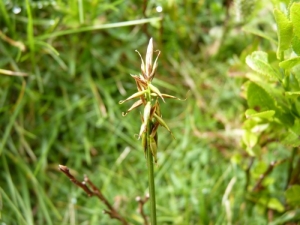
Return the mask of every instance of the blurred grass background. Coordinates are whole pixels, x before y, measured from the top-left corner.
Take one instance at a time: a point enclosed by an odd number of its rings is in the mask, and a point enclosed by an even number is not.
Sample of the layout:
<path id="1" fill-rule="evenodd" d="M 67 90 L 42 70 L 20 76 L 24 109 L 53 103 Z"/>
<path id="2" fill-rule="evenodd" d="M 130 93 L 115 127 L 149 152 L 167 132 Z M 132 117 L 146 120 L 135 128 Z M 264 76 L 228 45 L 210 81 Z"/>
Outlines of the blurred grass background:
<path id="1" fill-rule="evenodd" d="M 140 73 L 140 59 L 134 50 L 139 50 L 144 56 L 149 38 L 154 37 L 155 48 L 162 51 L 156 76 L 154 82 L 163 92 L 183 98 L 190 89 L 186 102 L 171 100 L 161 106 L 164 118 L 177 138 L 173 141 L 166 129 L 159 130 L 159 166 L 155 168 L 158 216 L 159 224 L 266 224 L 267 216 L 256 205 L 246 202 L 244 186 L 246 182 L 245 171 L 249 159 L 240 145 L 240 131 L 246 103 L 240 95 L 243 79 L 234 73 L 228 73 L 229 67 L 244 50 L 258 39 L 241 30 L 240 25 L 246 21 L 237 22 L 232 1 L 215 0 L 211 1 L 163 1 L 55 0 L 34 1 L 5 0 L 0 2 L 0 68 L 13 73 L 22 72 L 28 76 L 9 76 L 0 74 L 0 132 L 1 136 L 0 149 L 0 225 L 65 224 L 119 224 L 101 213 L 106 207 L 96 199 L 88 198 L 84 192 L 72 184 L 58 169 L 58 164 L 67 165 L 79 180 L 83 180 L 83 174 L 87 174 L 92 181 L 99 186 L 104 194 L 132 224 L 142 224 L 142 219 L 137 210 L 136 196 L 144 196 L 147 192 L 147 182 L 146 163 L 141 145 L 133 135 L 139 132 L 140 120 L 138 111 L 133 111 L 124 118 L 122 114 L 131 104 L 118 105 L 118 102 L 136 91 L 134 82 L 130 75 Z M 252 11 L 265 8 L 265 17 L 260 19 L 267 23 L 274 23 L 268 1 L 261 1 Z M 251 22 L 259 19 L 254 16 L 247 20 Z"/>

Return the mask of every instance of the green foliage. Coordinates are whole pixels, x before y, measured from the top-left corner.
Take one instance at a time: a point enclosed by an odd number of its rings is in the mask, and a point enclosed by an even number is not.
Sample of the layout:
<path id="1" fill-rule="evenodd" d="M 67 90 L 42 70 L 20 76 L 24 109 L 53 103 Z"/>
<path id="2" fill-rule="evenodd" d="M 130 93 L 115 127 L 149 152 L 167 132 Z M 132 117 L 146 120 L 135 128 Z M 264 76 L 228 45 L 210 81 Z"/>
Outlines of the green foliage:
<path id="1" fill-rule="evenodd" d="M 285 14 L 278 9 L 275 9 L 274 12 L 274 16 L 278 27 L 277 32 L 278 32 L 277 37 L 278 35 L 278 41 L 277 58 L 279 58 L 281 57 L 281 53 L 289 48 L 290 48 L 290 44 L 293 37 L 292 35 L 293 25 L 285 15 Z"/>
<path id="2" fill-rule="evenodd" d="M 300 3 L 295 3 L 297 2 L 293 3 L 291 7 L 290 8 L 290 19 L 293 25 L 293 36 L 297 36 L 299 39 L 300 35 L 300 10 L 299 12 L 300 8 Z"/>
<path id="3" fill-rule="evenodd" d="M 300 154 L 298 148 L 300 144 L 300 124 L 299 73 L 300 60 L 299 59 L 299 9 L 300 3 L 291 1 L 285 4 L 285 9 L 281 1 L 281 9 L 277 8 L 275 2 L 274 16 L 277 27 L 277 37 L 278 41 L 276 53 L 273 46 L 270 32 L 251 32 L 253 28 L 250 29 L 250 33 L 257 35 L 269 41 L 271 48 L 266 46 L 263 41 L 246 56 L 245 62 L 251 71 L 245 68 L 247 80 L 244 85 L 245 97 L 249 107 L 245 112 L 246 119 L 244 125 L 243 144 L 248 154 L 258 161 L 258 165 L 264 165 L 263 171 L 258 172 L 259 176 L 255 178 L 254 174 L 251 174 L 251 167 L 249 167 L 249 173 L 247 186 L 250 199 L 254 200 L 254 195 L 263 208 L 275 211 L 279 215 L 289 209 L 296 209 L 298 205 L 295 192 L 298 191 L 299 181 L 298 166 Z M 285 169 L 286 176 L 283 181 L 284 185 L 276 187 L 275 182 L 279 182 L 278 178 L 273 177 L 278 167 L 287 161 L 290 163 Z M 265 164 L 267 155 L 276 153 L 276 148 L 280 148 L 280 144 L 286 145 L 286 153 L 281 156 L 268 156 L 269 160 L 268 164 Z M 287 214 L 278 217 L 273 224 L 282 224 L 278 221 L 297 221 L 298 213 L 291 215 L 287 220 Z M 251 186 L 251 181 L 257 179 L 255 186 Z M 281 194 L 285 192 L 285 199 Z M 249 31 L 248 27 L 244 31 Z"/>
<path id="4" fill-rule="evenodd" d="M 291 40 L 296 36 L 295 31 L 293 34 L 293 27 L 294 23 L 290 22 L 286 16 L 282 12 L 275 8 L 274 12 L 278 30 L 278 41 L 277 57 L 280 61 L 273 61 L 271 64 L 268 60 L 268 55 L 266 52 L 256 51 L 246 57 L 246 64 L 257 73 L 264 76 L 253 77 L 249 77 L 251 81 L 247 86 L 247 101 L 250 108 L 258 110 L 260 113 L 269 110 L 275 110 L 274 122 L 282 125 L 283 130 L 287 128 L 294 133 L 297 132 L 297 123 L 294 119 L 299 118 L 300 112 L 298 111 L 299 107 L 299 102 L 297 92 L 299 89 L 299 85 L 296 74 L 292 69 L 298 65 L 299 65 L 299 57 L 292 57 L 290 52 L 288 57 L 285 53 L 286 50 L 292 49 Z M 282 140 L 285 136 L 284 132 L 278 132 L 277 130 L 279 140 Z M 293 3 L 290 11 L 295 10 L 297 3 Z M 291 137 L 285 139 L 284 143 L 287 144 Z M 267 121 L 257 121 L 257 124 L 259 124 Z M 298 145 L 293 141 L 288 144 Z M 297 96 L 292 99 L 291 95 Z M 279 93 L 275 93 L 278 89 Z M 291 11 L 291 18 L 293 13 Z"/>
<path id="5" fill-rule="evenodd" d="M 286 191 L 286 198 L 288 203 L 293 206 L 300 206 L 300 198 L 299 193 L 300 189 L 300 185 L 295 185 L 293 186 L 289 189 Z"/>
<path id="6" fill-rule="evenodd" d="M 268 57 L 267 53 L 259 51 L 256 51 L 246 57 L 246 62 L 248 66 L 256 72 L 267 77 L 267 79 L 273 80 L 273 81 L 277 79 L 281 79 L 280 75 L 268 62 Z"/>
<path id="7" fill-rule="evenodd" d="M 1 112 L 0 171 L 2 205 L 0 223 L 15 224 L 116 224 L 103 211 L 106 207 L 95 199 L 89 198 L 58 171 L 58 164 L 66 164 L 79 181 L 85 173 L 97 185 L 109 200 L 119 206 L 119 211 L 133 224 L 142 224 L 142 217 L 136 210 L 138 206 L 134 199 L 147 193 L 147 182 L 146 165 L 142 148 L 134 135 L 139 132 L 140 117 L 138 111 L 134 116 L 123 119 L 122 112 L 126 112 L 128 105 L 120 106 L 117 102 L 136 91 L 130 75 L 138 73 L 140 64 L 136 49 L 143 51 L 150 35 L 154 38 L 155 49 L 161 49 L 162 55 L 157 72 L 162 81 L 153 84 L 164 92 L 184 97 L 190 88 L 192 93 L 182 108 L 182 102 L 170 101 L 169 105 L 161 104 L 164 119 L 177 137 L 176 141 L 170 141 L 168 131 L 159 134 L 158 167 L 155 167 L 159 224 L 203 224 L 224 219 L 225 213 L 220 201 L 233 170 L 215 144 L 230 143 L 225 137 L 221 140 L 215 135 L 209 137 L 210 141 L 196 136 L 196 132 L 220 132 L 224 125 L 216 120 L 214 108 L 223 105 L 235 98 L 235 109 L 240 107 L 235 83 L 225 76 L 227 65 L 221 64 L 215 68 L 213 62 L 207 63 L 206 46 L 216 40 L 207 31 L 221 23 L 225 14 L 221 1 L 215 1 L 213 6 L 203 2 L 184 5 L 176 2 L 149 2 L 147 6 L 131 1 L 0 1 L 0 22 L 4 36 L 0 36 L 0 68 L 14 73 L 22 70 L 28 77 L 6 76 L 1 74 L 0 107 Z M 224 97 L 216 99 L 210 93 L 218 91 Z M 164 11 L 159 14 L 154 8 L 160 4 Z M 231 85 L 218 88 L 227 79 Z M 227 119 L 234 118 L 233 107 Z M 220 166 L 215 168 L 209 165 L 218 163 L 221 158 Z M 147 216 L 149 212 L 147 202 L 145 209 Z M 213 11 L 214 17 L 207 16 Z M 228 112 L 224 106 L 223 113 Z"/>

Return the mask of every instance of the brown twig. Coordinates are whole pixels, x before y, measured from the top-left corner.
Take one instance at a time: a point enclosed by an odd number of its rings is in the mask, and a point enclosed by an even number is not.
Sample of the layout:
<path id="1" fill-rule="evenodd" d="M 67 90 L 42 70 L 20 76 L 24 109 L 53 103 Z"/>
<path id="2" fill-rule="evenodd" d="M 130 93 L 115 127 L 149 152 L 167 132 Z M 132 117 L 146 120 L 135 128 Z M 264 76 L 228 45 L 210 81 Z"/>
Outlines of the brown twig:
<path id="1" fill-rule="evenodd" d="M 143 3 L 143 14 L 145 18 L 147 18 L 146 11 L 148 3 L 148 0 L 144 0 Z"/>
<path id="2" fill-rule="evenodd" d="M 144 225 L 148 225 L 148 220 L 143 207 L 148 200 L 149 199 L 149 195 L 146 195 L 144 199 L 143 199 L 139 196 L 136 197 L 136 201 L 139 203 L 139 207 L 138 210 L 141 215 L 142 216 L 144 221 Z"/>
<path id="3" fill-rule="evenodd" d="M 253 192 L 257 192 L 261 190 L 262 188 L 262 183 L 267 176 L 272 172 L 275 167 L 282 163 L 286 161 L 286 159 L 284 159 L 280 161 L 272 161 L 266 171 L 262 174 L 260 176 L 253 189 L 252 190 Z"/>
<path id="4" fill-rule="evenodd" d="M 26 48 L 24 44 L 22 42 L 16 41 L 12 39 L 7 36 L 1 31 L 0 32 L 0 38 L 5 41 L 11 45 L 16 47 L 19 48 L 23 53 L 26 49 Z"/>
<path id="5" fill-rule="evenodd" d="M 89 197 L 93 196 L 94 194 L 89 188 L 84 181 L 82 182 L 81 182 L 77 180 L 76 179 L 69 171 L 68 167 L 61 165 L 59 165 L 59 167 L 60 171 L 61 171 L 71 179 L 69 180 L 79 187 L 85 191 Z"/>
<path id="6" fill-rule="evenodd" d="M 69 168 L 63 165 L 59 165 L 59 167 L 60 171 L 70 178 L 70 182 L 71 180 L 75 185 L 79 187 L 85 191 L 89 197 L 96 196 L 102 202 L 107 206 L 108 210 L 104 210 L 104 213 L 109 215 L 111 217 L 110 218 L 119 220 L 123 225 L 128 225 L 128 223 L 109 202 L 102 193 L 89 179 L 85 174 L 84 179 L 83 183 L 79 181 L 70 173 Z M 88 184 L 91 188 L 91 189 L 86 185 Z"/>
<path id="7" fill-rule="evenodd" d="M 263 180 L 267 177 L 267 175 L 271 173 L 274 168 L 276 164 L 276 161 L 272 161 L 266 171 L 262 174 L 260 176 L 252 191 L 255 192 L 256 192 L 262 189 L 262 184 Z"/>

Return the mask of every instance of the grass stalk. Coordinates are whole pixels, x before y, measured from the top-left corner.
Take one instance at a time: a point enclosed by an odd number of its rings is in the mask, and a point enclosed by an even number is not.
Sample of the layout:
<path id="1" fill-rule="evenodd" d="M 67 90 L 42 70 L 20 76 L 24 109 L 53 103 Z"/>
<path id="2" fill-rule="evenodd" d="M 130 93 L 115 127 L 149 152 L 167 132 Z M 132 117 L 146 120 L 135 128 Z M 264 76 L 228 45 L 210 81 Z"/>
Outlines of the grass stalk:
<path id="1" fill-rule="evenodd" d="M 150 209 L 150 215 L 151 225 L 156 225 L 156 202 L 155 191 L 154 174 L 153 157 L 152 153 L 150 149 L 150 140 L 151 128 L 151 124 L 148 120 L 146 137 L 147 139 L 147 150 L 146 148 L 147 154 L 147 159 L 148 173 L 149 191 Z"/>
<path id="2" fill-rule="evenodd" d="M 164 97 L 168 98 L 172 98 L 179 99 L 174 96 L 168 95 L 160 92 L 160 90 L 151 83 L 156 71 L 157 65 L 157 59 L 161 52 L 158 50 L 154 52 L 158 52 L 155 60 L 153 64 L 153 41 L 151 37 L 148 45 L 147 50 L 146 56 L 144 61 L 140 53 L 137 51 L 141 59 L 141 68 L 142 72 L 139 76 L 135 75 L 131 75 L 134 79 L 137 85 L 138 92 L 137 92 L 126 99 L 119 102 L 120 105 L 126 102 L 135 98 L 139 99 L 128 109 L 126 113 L 123 113 L 123 117 L 132 110 L 140 106 L 144 106 L 144 112 L 142 120 L 142 123 L 138 137 L 142 137 L 142 144 L 147 160 L 148 174 L 149 188 L 150 210 L 151 225 L 157 225 L 156 210 L 156 201 L 155 190 L 153 160 L 157 163 L 157 130 L 159 126 L 162 126 L 168 130 L 171 134 L 173 136 L 168 126 L 162 118 L 161 112 L 158 100 L 161 99 L 165 102 Z M 153 105 L 152 101 L 155 102 Z"/>

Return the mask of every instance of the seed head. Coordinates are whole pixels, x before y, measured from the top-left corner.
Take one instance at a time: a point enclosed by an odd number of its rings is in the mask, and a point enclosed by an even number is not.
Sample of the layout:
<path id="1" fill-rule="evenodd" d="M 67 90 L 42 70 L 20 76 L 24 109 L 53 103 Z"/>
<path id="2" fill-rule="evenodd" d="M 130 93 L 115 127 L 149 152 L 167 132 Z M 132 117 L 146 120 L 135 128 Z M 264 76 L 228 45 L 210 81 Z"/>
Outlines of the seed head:
<path id="1" fill-rule="evenodd" d="M 141 61 L 141 75 L 130 75 L 135 80 L 137 88 L 137 92 L 126 99 L 119 102 L 119 104 L 123 104 L 123 103 L 133 99 L 137 99 L 133 105 L 122 115 L 125 116 L 134 109 L 140 106 L 144 106 L 144 112 L 142 118 L 141 117 L 142 123 L 138 136 L 139 140 L 142 136 L 142 144 L 146 156 L 146 151 L 149 147 L 156 163 L 157 161 L 157 138 L 158 136 L 157 131 L 159 126 L 166 128 L 170 133 L 173 138 L 174 137 L 170 129 L 163 119 L 160 109 L 159 102 L 160 98 L 164 103 L 166 98 L 170 98 L 180 100 L 180 99 L 171 95 L 165 94 L 160 92 L 160 90 L 151 83 L 155 75 L 156 69 L 158 64 L 157 61 L 160 54 L 159 50 L 153 51 L 153 39 L 151 38 L 148 45 L 146 54 L 145 61 L 143 59 L 140 53 L 136 50 L 140 57 Z M 153 65 L 153 52 L 158 52 L 158 53 Z M 149 144 L 146 136 L 147 130 L 150 126 L 149 135 Z"/>
<path id="2" fill-rule="evenodd" d="M 152 73 L 152 66 L 153 50 L 153 42 L 152 38 L 151 38 L 148 45 L 147 49 L 146 58 L 146 74 L 147 78 L 149 78 L 151 73 Z"/>
<path id="3" fill-rule="evenodd" d="M 147 63 L 144 63 L 144 61 L 140 53 L 136 50 L 136 51 L 139 55 L 141 59 L 141 68 L 142 74 L 140 77 L 140 79 L 142 79 L 148 83 L 151 82 L 154 77 L 156 71 L 157 65 L 157 60 L 160 54 L 160 52 L 161 51 L 157 50 L 158 53 L 153 66 L 152 62 L 153 64 L 153 39 L 151 38 L 148 45 L 146 54 L 145 61 Z"/>

